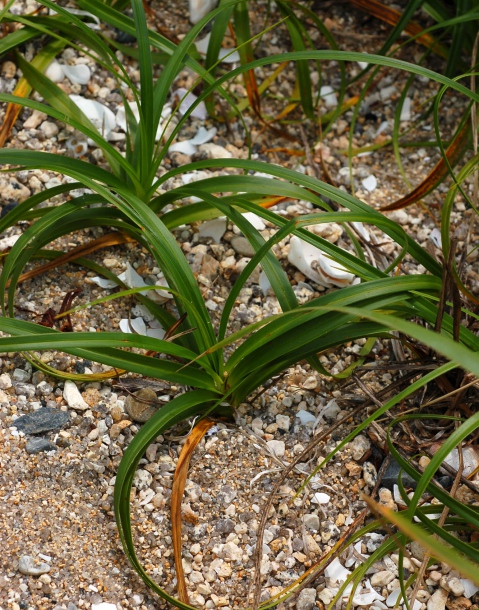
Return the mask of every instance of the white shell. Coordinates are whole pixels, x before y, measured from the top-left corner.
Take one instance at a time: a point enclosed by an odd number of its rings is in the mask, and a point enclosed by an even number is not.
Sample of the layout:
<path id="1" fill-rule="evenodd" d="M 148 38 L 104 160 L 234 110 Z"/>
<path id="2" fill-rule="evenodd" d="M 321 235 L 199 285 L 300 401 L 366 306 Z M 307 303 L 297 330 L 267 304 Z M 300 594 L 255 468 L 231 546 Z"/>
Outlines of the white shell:
<path id="1" fill-rule="evenodd" d="M 336 582 L 341 583 L 346 582 L 347 578 L 351 573 L 350 571 L 343 567 L 338 558 L 336 558 L 326 567 L 324 572 L 326 577 L 332 582 Z"/>
<path id="2" fill-rule="evenodd" d="M 84 85 L 88 84 L 91 78 L 91 71 L 89 67 L 85 64 L 73 65 L 68 65 L 66 64 L 62 66 L 64 75 L 74 84 Z"/>
<path id="3" fill-rule="evenodd" d="M 395 606 L 398 599 L 401 594 L 401 590 L 402 589 L 398 588 L 393 591 L 390 594 L 386 600 L 387 607 L 391 607 Z"/>
<path id="4" fill-rule="evenodd" d="M 184 140 L 186 141 L 177 142 L 173 144 L 169 147 L 169 153 L 178 152 L 189 156 L 193 156 L 197 152 L 197 148 L 192 144 L 190 140 Z"/>
<path id="5" fill-rule="evenodd" d="M 0 251 L 2 252 L 9 248 L 12 248 L 13 246 L 16 242 L 21 236 L 22 235 L 12 235 L 12 236 L 4 238 L 0 240 Z"/>
<path id="6" fill-rule="evenodd" d="M 225 217 L 221 217 L 210 221 L 204 222 L 199 226 L 198 234 L 202 237 L 211 237 L 216 243 L 220 243 L 222 237 L 226 231 L 227 222 Z"/>
<path id="7" fill-rule="evenodd" d="M 365 227 L 364 226 L 362 222 L 351 222 L 352 227 L 356 230 L 356 231 L 366 242 L 370 242 L 371 238 L 369 233 Z"/>
<path id="8" fill-rule="evenodd" d="M 119 128 L 126 132 L 127 130 L 127 123 L 125 106 L 123 105 L 118 108 L 116 115 L 116 122 Z M 133 101 L 134 102 L 127 102 L 137 122 L 139 122 L 140 118 L 139 108 L 137 103 Z M 158 141 L 161 137 L 164 130 L 164 124 L 160 122 L 158 126 L 157 131 L 155 137 L 155 141 Z M 171 113 L 171 108 L 169 105 L 165 105 L 162 112 L 161 117 L 164 119 L 168 117 Z"/>
<path id="9" fill-rule="evenodd" d="M 132 330 L 138 334 L 143 335 L 147 334 L 146 326 L 144 320 L 140 317 L 137 318 L 125 319 L 120 320 L 119 326 L 121 331 L 124 333 L 132 333 Z"/>
<path id="10" fill-rule="evenodd" d="M 56 83 L 63 81 L 64 75 L 63 66 L 56 61 L 54 59 L 50 64 L 45 71 L 45 75 L 52 81 Z"/>
<path id="11" fill-rule="evenodd" d="M 124 272 L 118 276 L 120 280 L 124 282 L 129 288 L 136 288 L 143 287 L 147 285 L 142 278 L 131 265 L 128 261 L 126 264 L 127 268 L 125 272 Z"/>
<path id="12" fill-rule="evenodd" d="M 197 96 L 190 92 L 188 94 L 188 90 L 184 88 L 179 88 L 173 93 L 173 97 L 177 96 L 180 100 L 180 104 L 178 110 L 181 115 L 186 114 L 192 104 L 197 100 Z M 207 116 L 207 111 L 204 102 L 200 102 L 200 103 L 192 112 L 190 116 L 203 120 L 205 120 Z"/>
<path id="13" fill-rule="evenodd" d="M 167 299 L 172 299 L 173 297 L 172 293 L 161 289 L 159 290 L 155 290 L 155 293 L 164 300 Z M 165 275 L 159 275 L 156 284 L 163 287 L 168 287 L 168 284 L 164 276 Z"/>
<path id="14" fill-rule="evenodd" d="M 369 606 L 378 599 L 380 601 L 385 599 L 384 596 L 380 595 L 372 586 L 368 579 L 365 584 L 364 588 L 356 592 L 353 598 L 353 605 L 362 606 Z"/>
<path id="15" fill-rule="evenodd" d="M 296 414 L 302 425 L 304 425 L 308 423 L 313 423 L 316 421 L 316 417 L 312 414 L 305 410 L 299 410 Z"/>
<path id="16" fill-rule="evenodd" d="M 216 135 L 217 131 L 216 127 L 213 127 L 207 130 L 207 129 L 201 125 L 196 134 L 193 138 L 188 141 L 195 146 L 198 146 L 206 143 L 212 140 L 215 135 Z"/>
<path id="17" fill-rule="evenodd" d="M 240 61 L 239 53 L 235 50 L 231 49 L 221 48 L 219 52 L 219 60 L 225 63 L 234 63 Z M 203 55 L 206 55 L 211 35 L 209 32 L 205 37 L 195 43 L 198 52 Z"/>
<path id="18" fill-rule="evenodd" d="M 155 318 L 154 316 L 143 304 L 139 303 L 132 307 L 131 312 L 135 317 L 141 317 L 148 323 L 156 319 Z"/>
<path id="19" fill-rule="evenodd" d="M 160 328 L 148 328 L 146 332 L 147 336 L 150 337 L 159 339 L 163 339 L 166 333 L 165 333 L 164 329 Z"/>
<path id="20" fill-rule="evenodd" d="M 90 280 L 102 288 L 107 289 L 113 288 L 117 286 L 117 284 L 111 280 L 97 276 L 90 278 Z"/>
<path id="21" fill-rule="evenodd" d="M 348 285 L 354 280 L 354 275 L 350 273 L 341 265 L 324 254 L 318 249 L 293 235 L 290 242 L 290 248 L 287 260 L 307 277 L 317 283 L 327 288 L 335 287 L 343 287 Z"/>
<path id="22" fill-rule="evenodd" d="M 116 128 L 116 121 L 114 113 L 110 109 L 94 100 L 88 99 L 82 96 L 72 94 L 68 97 L 74 102 L 93 124 L 103 137 L 108 140 L 112 131 Z"/>
<path id="23" fill-rule="evenodd" d="M 169 152 L 179 152 L 191 156 L 197 152 L 197 146 L 208 142 L 217 134 L 217 129 L 214 127 L 208 130 L 205 127 L 201 126 L 193 138 L 172 144 L 169 148 Z"/>
<path id="24" fill-rule="evenodd" d="M 195 24 L 208 14 L 217 4 L 217 0 L 189 0 L 189 18 L 191 23 Z"/>
<path id="25" fill-rule="evenodd" d="M 464 593 L 464 597 L 468 598 L 472 597 L 475 593 L 479 591 L 479 587 L 474 584 L 470 579 L 460 579 L 460 581 L 463 585 L 465 590 Z"/>

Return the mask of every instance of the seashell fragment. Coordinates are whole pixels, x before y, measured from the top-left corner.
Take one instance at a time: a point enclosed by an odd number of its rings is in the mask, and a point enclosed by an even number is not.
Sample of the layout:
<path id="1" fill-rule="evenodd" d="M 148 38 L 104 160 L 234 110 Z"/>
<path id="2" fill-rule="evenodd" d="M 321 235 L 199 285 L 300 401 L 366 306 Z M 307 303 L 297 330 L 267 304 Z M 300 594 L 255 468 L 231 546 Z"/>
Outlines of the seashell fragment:
<path id="1" fill-rule="evenodd" d="M 92 123 L 103 137 L 107 140 L 109 140 L 112 132 L 116 126 L 116 121 L 114 113 L 110 109 L 96 101 L 95 100 L 87 99 L 83 96 L 71 94 L 69 97 L 78 107 Z"/>
<path id="2" fill-rule="evenodd" d="M 179 98 L 180 102 L 178 109 L 179 113 L 182 115 L 186 114 L 191 106 L 197 101 L 198 97 L 184 88 L 178 88 L 173 94 L 173 99 L 175 96 Z M 190 116 L 203 120 L 205 120 L 207 116 L 207 111 L 204 102 L 200 102 L 191 113 Z"/>
<path id="3" fill-rule="evenodd" d="M 217 0 L 189 0 L 189 18 L 191 23 L 195 24 L 208 14 L 217 4 Z"/>
<path id="4" fill-rule="evenodd" d="M 118 285 L 117 284 L 111 280 L 97 276 L 90 278 L 90 280 L 102 288 L 107 289 L 114 288 Z"/>
<path id="5" fill-rule="evenodd" d="M 327 579 L 328 579 L 333 583 L 338 583 L 340 584 L 346 581 L 351 572 L 342 566 L 338 558 L 336 558 L 326 567 L 324 572 Z"/>
<path id="6" fill-rule="evenodd" d="M 240 60 L 238 51 L 231 49 L 221 48 L 219 52 L 219 60 L 225 63 L 232 63 L 239 62 Z M 205 56 L 207 54 L 211 33 L 208 33 L 205 37 L 195 43 L 196 48 L 199 53 Z"/>
<path id="7" fill-rule="evenodd" d="M 318 249 L 293 235 L 290 242 L 290 248 L 287 260 L 307 277 L 317 283 L 327 288 L 336 287 L 343 287 L 348 285 L 354 280 L 354 275 L 350 273 L 341 265 L 323 253 Z"/>
<path id="8" fill-rule="evenodd" d="M 141 335 L 146 335 L 147 333 L 146 326 L 144 320 L 140 317 L 136 317 L 138 318 L 124 319 L 120 320 L 119 326 L 121 331 L 124 333 L 132 333 L 133 331 Z"/>
<path id="9" fill-rule="evenodd" d="M 120 129 L 127 133 L 128 130 L 128 126 L 126 114 L 126 110 L 124 104 L 118 108 L 116 115 L 116 123 Z M 137 102 L 128 102 L 129 107 L 137 123 L 140 121 L 140 114 Z M 161 117 L 162 119 L 166 119 L 171 114 L 172 110 L 170 105 L 165 105 L 162 110 Z M 163 133 L 164 129 L 164 123 L 160 122 L 158 126 L 157 131 L 155 137 L 155 141 L 158 141 L 161 137 Z"/>

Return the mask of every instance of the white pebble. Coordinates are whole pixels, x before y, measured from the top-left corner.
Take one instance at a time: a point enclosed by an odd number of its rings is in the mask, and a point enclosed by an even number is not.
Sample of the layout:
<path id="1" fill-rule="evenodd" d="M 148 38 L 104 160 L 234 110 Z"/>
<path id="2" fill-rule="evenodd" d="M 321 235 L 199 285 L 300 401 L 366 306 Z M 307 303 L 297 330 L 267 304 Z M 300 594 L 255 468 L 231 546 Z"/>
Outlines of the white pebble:
<path id="1" fill-rule="evenodd" d="M 70 407 L 76 410 L 84 411 L 90 408 L 88 404 L 84 400 L 82 396 L 75 383 L 67 379 L 64 386 L 63 396 L 69 407 Z"/>

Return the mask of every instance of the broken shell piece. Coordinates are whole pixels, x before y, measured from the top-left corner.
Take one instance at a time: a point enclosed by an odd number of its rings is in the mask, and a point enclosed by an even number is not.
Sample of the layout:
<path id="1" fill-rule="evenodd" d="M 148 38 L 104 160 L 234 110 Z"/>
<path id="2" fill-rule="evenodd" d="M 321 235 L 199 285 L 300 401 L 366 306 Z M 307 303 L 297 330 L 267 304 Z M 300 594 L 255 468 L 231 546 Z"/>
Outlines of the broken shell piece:
<path id="1" fill-rule="evenodd" d="M 147 285 L 142 278 L 131 265 L 128 261 L 126 264 L 126 271 L 119 275 L 118 278 L 123 282 L 130 288 L 136 288 L 143 287 Z"/>
<path id="2" fill-rule="evenodd" d="M 355 592 L 353 599 L 353 605 L 362 606 L 369 606 L 377 600 L 381 601 L 385 599 L 385 597 L 379 594 L 372 586 L 369 580 L 367 580 L 364 587 L 360 590 Z"/>
<path id="3" fill-rule="evenodd" d="M 169 152 L 179 152 L 191 156 L 197 152 L 197 146 L 208 142 L 216 135 L 217 129 L 214 127 L 208 130 L 201 125 L 196 135 L 193 138 L 172 144 L 169 148 Z"/>
<path id="4" fill-rule="evenodd" d="M 321 87 L 320 92 L 320 96 L 323 100 L 326 107 L 329 108 L 335 108 L 338 104 L 338 99 L 337 95 L 334 90 L 331 86 L 326 85 Z"/>
<path id="5" fill-rule="evenodd" d="M 119 128 L 126 132 L 127 132 L 128 128 L 125 105 L 123 105 L 118 108 L 116 115 L 116 122 Z M 137 123 L 140 121 L 140 114 L 137 102 L 128 102 L 129 107 Z M 172 111 L 171 106 L 169 105 L 164 105 L 160 118 L 165 119 L 169 117 Z M 158 141 L 161 137 L 164 130 L 164 123 L 159 123 L 155 137 L 155 141 Z"/>
<path id="6" fill-rule="evenodd" d="M 479 455 L 475 447 L 472 446 L 462 447 L 463 467 L 463 471 L 462 473 L 464 477 L 469 478 L 473 472 L 479 470 Z M 458 449 L 454 449 L 445 459 L 445 462 L 457 471 L 459 470 L 460 466 L 459 454 Z M 474 480 L 478 480 L 477 472 L 473 479 Z"/>
<path id="7" fill-rule="evenodd" d="M 464 587 L 464 596 L 468 599 L 472 597 L 473 595 L 479 591 L 479 587 L 474 584 L 470 579 L 460 579 L 460 581 Z"/>
<path id="8" fill-rule="evenodd" d="M 160 339 L 160 340 L 164 338 L 166 333 L 165 333 L 164 329 L 160 328 L 153 328 L 149 327 L 146 331 L 146 335 L 153 338 Z"/>
<path id="9" fill-rule="evenodd" d="M 198 97 L 184 88 L 178 88 L 173 94 L 173 99 L 175 96 L 179 98 L 180 102 L 178 109 L 179 113 L 182 115 L 186 114 L 191 106 L 197 101 Z M 205 120 L 207 116 L 207 111 L 204 102 L 200 102 L 191 113 L 190 116 L 201 119 L 201 120 Z"/>
<path id="10" fill-rule="evenodd" d="M 290 242 L 290 248 L 287 260 L 307 277 L 317 283 L 327 288 L 347 286 L 354 280 L 354 275 L 348 272 L 343 266 L 324 254 L 318 249 L 293 235 Z"/>
<path id="11" fill-rule="evenodd" d="M 140 317 L 144 319 L 148 323 L 156 319 L 155 318 L 154 316 L 143 304 L 139 303 L 132 307 L 131 312 L 135 317 Z"/>
<path id="12" fill-rule="evenodd" d="M 386 603 L 388 607 L 392 607 L 396 605 L 398 599 L 401 594 L 401 590 L 398 586 L 398 588 L 392 591 L 386 600 Z"/>
<path id="13" fill-rule="evenodd" d="M 219 60 L 225 63 L 232 63 L 239 62 L 240 60 L 238 51 L 231 49 L 224 48 L 220 48 L 219 55 Z M 195 43 L 196 48 L 199 53 L 205 56 L 207 54 L 211 33 L 208 33 L 205 37 Z"/>
<path id="14" fill-rule="evenodd" d="M 124 319 L 120 320 L 119 326 L 121 331 L 124 333 L 130 333 L 134 332 L 141 335 L 146 335 L 147 333 L 145 322 L 142 318 L 138 317 L 139 318 Z"/>
<path id="15" fill-rule="evenodd" d="M 189 18 L 191 23 L 195 24 L 208 14 L 217 4 L 217 0 L 189 0 Z"/>
<path id="16" fill-rule="evenodd" d="M 172 299 L 173 297 L 172 293 L 168 291 L 159 289 L 154 292 L 163 300 Z M 156 285 L 160 286 L 165 287 L 165 288 L 169 286 L 168 283 L 165 278 L 163 274 L 158 276 L 158 282 L 157 280 Z"/>
<path id="17" fill-rule="evenodd" d="M 96 101 L 95 100 L 87 99 L 83 96 L 71 94 L 70 98 L 93 124 L 102 136 L 106 139 L 110 139 L 111 133 L 116 128 L 116 121 L 114 113 L 110 109 Z"/>
<path id="18" fill-rule="evenodd" d="M 354 545 L 352 550 L 351 548 L 351 554 L 347 560 L 345 562 L 345 567 L 350 568 L 348 567 L 354 566 L 357 562 L 358 564 L 358 560 L 354 552 L 355 550 L 357 554 L 362 555 L 362 543 L 363 542 L 359 541 L 355 544 Z"/>
<path id="19" fill-rule="evenodd" d="M 342 583 L 346 581 L 351 572 L 342 566 L 338 558 L 335 558 L 326 568 L 324 572 L 326 577 L 333 583 Z"/>
<path id="20" fill-rule="evenodd" d="M 0 251 L 2 252 L 8 249 L 13 247 L 16 242 L 21 236 L 22 235 L 14 235 L 7 237 L 0 240 Z"/>
<path id="21" fill-rule="evenodd" d="M 87 65 L 83 64 L 75 65 L 70 65 L 66 64 L 62 66 L 64 75 L 69 79 L 71 83 L 76 84 L 84 85 L 88 84 L 91 78 L 91 70 Z"/>
<path id="22" fill-rule="evenodd" d="M 73 156 L 77 158 L 82 156 L 86 154 L 88 150 L 88 146 L 87 141 L 80 139 L 76 137 L 70 137 L 65 143 L 65 147 L 72 152 Z"/>
<path id="23" fill-rule="evenodd" d="M 377 185 L 377 180 L 375 176 L 371 174 L 369 176 L 362 180 L 362 184 L 365 189 L 369 192 L 373 192 L 376 189 Z"/>
<path id="24" fill-rule="evenodd" d="M 97 276 L 90 278 L 90 280 L 102 288 L 107 289 L 113 288 L 117 286 L 117 284 L 111 280 Z"/>
<path id="25" fill-rule="evenodd" d="M 63 67 L 60 63 L 54 60 L 50 64 L 47 68 L 44 73 L 49 79 L 55 83 L 61 82 L 64 78 L 64 74 Z"/>
<path id="26" fill-rule="evenodd" d="M 356 231 L 366 242 L 370 242 L 371 238 L 369 233 L 365 227 L 364 226 L 362 222 L 351 222 L 351 225 Z"/>
<path id="27" fill-rule="evenodd" d="M 203 238 L 210 237 L 216 242 L 214 243 L 220 243 L 222 237 L 226 231 L 227 222 L 226 217 L 221 217 L 210 221 L 204 222 L 200 225 L 198 231 L 198 235 Z"/>
<path id="28" fill-rule="evenodd" d="M 169 153 L 178 152 L 189 156 L 193 156 L 197 151 L 197 148 L 188 140 L 184 140 L 186 141 L 177 142 L 173 144 L 169 147 Z"/>

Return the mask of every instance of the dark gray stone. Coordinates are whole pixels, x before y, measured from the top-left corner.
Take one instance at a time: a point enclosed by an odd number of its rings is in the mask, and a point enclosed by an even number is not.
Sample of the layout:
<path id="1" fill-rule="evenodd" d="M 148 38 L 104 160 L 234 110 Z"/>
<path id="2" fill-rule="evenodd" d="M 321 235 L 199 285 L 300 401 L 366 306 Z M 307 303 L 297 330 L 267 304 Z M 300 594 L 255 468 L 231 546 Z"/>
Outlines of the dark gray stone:
<path id="1" fill-rule="evenodd" d="M 42 452 L 46 452 L 54 450 L 57 450 L 57 446 L 53 443 L 46 439 L 42 438 L 34 438 L 27 441 L 26 449 L 27 453 L 32 454 L 36 454 Z"/>
<path id="2" fill-rule="evenodd" d="M 26 434 L 36 434 L 62 428 L 70 419 L 70 415 L 68 412 L 53 408 L 45 407 L 26 415 L 19 417 L 13 424 L 17 429 L 17 430 Z"/>
<path id="3" fill-rule="evenodd" d="M 392 492 L 394 489 L 394 485 L 398 484 L 399 477 L 401 472 L 401 481 L 405 488 L 416 488 L 416 481 L 411 477 L 403 470 L 395 459 L 391 457 L 390 461 L 386 470 L 381 480 L 381 486 L 390 489 Z"/>
<path id="4" fill-rule="evenodd" d="M 231 533 L 234 531 L 235 523 L 230 519 L 219 519 L 216 524 L 215 528 L 218 533 L 227 534 Z"/>

